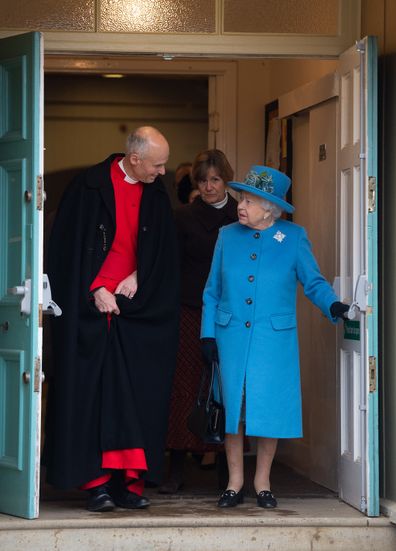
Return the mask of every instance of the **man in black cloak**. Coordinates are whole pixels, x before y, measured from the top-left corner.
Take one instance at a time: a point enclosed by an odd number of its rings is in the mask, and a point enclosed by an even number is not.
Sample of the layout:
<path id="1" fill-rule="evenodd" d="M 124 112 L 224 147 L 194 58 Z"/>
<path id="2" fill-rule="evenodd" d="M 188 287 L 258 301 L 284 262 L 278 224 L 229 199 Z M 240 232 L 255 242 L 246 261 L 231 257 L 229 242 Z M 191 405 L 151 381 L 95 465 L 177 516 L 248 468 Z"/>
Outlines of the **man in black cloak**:
<path id="1" fill-rule="evenodd" d="M 49 244 L 48 269 L 53 298 L 63 310 L 63 316 L 53 319 L 54 376 L 50 383 L 46 420 L 46 438 L 43 458 L 49 483 L 64 489 L 79 487 L 89 492 L 87 508 L 92 511 L 108 511 L 117 506 L 131 509 L 148 507 L 150 501 L 142 495 L 145 480 L 158 484 L 161 476 L 169 400 L 177 346 L 179 293 L 177 247 L 171 207 L 164 187 L 158 176 L 164 174 L 169 152 L 168 142 L 159 131 L 151 127 L 140 127 L 128 137 L 126 153 L 113 155 L 77 176 L 65 192 L 55 219 Z"/>

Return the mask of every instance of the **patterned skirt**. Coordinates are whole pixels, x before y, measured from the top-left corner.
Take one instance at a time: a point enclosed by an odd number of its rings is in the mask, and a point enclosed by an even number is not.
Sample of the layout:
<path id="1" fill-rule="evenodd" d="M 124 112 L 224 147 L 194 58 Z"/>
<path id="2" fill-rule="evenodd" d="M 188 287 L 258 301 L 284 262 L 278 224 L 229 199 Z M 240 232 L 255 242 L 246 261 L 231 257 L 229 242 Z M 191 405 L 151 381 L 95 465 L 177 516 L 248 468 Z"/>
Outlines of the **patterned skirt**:
<path id="1" fill-rule="evenodd" d="M 180 336 L 177 363 L 171 401 L 167 441 L 167 448 L 171 449 L 191 451 L 198 453 L 203 453 L 207 451 L 221 451 L 224 447 L 216 445 L 206 445 L 189 431 L 187 427 L 187 419 L 195 403 L 204 365 L 202 358 L 200 339 L 201 309 L 195 309 L 182 305 L 181 314 Z"/>

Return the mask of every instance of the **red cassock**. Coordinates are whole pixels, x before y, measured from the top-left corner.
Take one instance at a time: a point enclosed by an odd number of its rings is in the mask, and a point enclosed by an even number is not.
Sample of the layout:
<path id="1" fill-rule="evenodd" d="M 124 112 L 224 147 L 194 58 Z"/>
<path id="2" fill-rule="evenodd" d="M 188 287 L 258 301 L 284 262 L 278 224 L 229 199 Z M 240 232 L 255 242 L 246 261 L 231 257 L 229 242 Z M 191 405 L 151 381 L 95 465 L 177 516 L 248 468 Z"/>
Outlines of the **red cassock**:
<path id="1" fill-rule="evenodd" d="M 114 293 L 119 283 L 137 269 L 137 239 L 140 203 L 144 186 L 141 182 L 129 183 L 125 180 L 125 174 L 119 166 L 120 158 L 116 158 L 111 165 L 111 178 L 114 190 L 116 213 L 116 233 L 110 250 L 99 272 L 90 287 L 91 291 L 100 287 L 104 287 L 109 291 Z M 140 473 L 147 470 L 147 465 L 144 450 L 140 448 L 106 451 L 102 452 L 102 469 L 120 469 L 125 471 L 125 479 L 132 481 L 128 487 L 136 493 L 142 494 L 144 484 L 139 479 Z M 80 486 L 85 490 L 104 483 L 110 479 L 110 475 L 105 475 Z"/>

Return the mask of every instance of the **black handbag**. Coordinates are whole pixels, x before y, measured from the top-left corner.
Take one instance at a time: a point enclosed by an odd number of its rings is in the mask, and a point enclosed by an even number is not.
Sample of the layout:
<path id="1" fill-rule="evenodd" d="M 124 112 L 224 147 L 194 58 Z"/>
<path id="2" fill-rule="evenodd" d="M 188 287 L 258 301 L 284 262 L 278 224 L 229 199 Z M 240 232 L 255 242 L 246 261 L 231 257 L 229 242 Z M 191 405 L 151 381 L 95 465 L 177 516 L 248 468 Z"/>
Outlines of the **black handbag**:
<path id="1" fill-rule="evenodd" d="M 217 362 L 213 361 L 210 369 L 204 368 L 195 405 L 187 420 L 187 426 L 190 431 L 205 443 L 210 444 L 223 444 L 225 435 L 225 411 L 223 401 L 222 389 L 219 366 Z M 214 385 L 215 373 L 217 378 L 219 393 L 219 401 L 215 400 L 213 387 Z M 208 378 L 210 378 L 206 398 L 204 391 Z"/>

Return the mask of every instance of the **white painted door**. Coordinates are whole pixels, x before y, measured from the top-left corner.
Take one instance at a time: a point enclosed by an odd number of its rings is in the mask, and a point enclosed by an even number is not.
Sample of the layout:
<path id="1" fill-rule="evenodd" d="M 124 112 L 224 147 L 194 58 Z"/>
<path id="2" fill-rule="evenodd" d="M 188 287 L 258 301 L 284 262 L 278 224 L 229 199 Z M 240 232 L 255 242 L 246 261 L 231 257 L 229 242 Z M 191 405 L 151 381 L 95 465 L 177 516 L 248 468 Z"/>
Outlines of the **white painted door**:
<path id="1" fill-rule="evenodd" d="M 375 38 L 369 36 L 340 56 L 339 67 L 340 80 L 339 123 L 339 265 L 340 270 L 339 293 L 342 300 L 353 304 L 354 318 L 338 328 L 340 404 L 339 494 L 341 498 L 370 516 L 379 515 L 378 458 L 378 402 L 376 369 L 377 353 L 377 215 L 375 201 L 375 190 L 377 173 L 377 58 Z"/>

